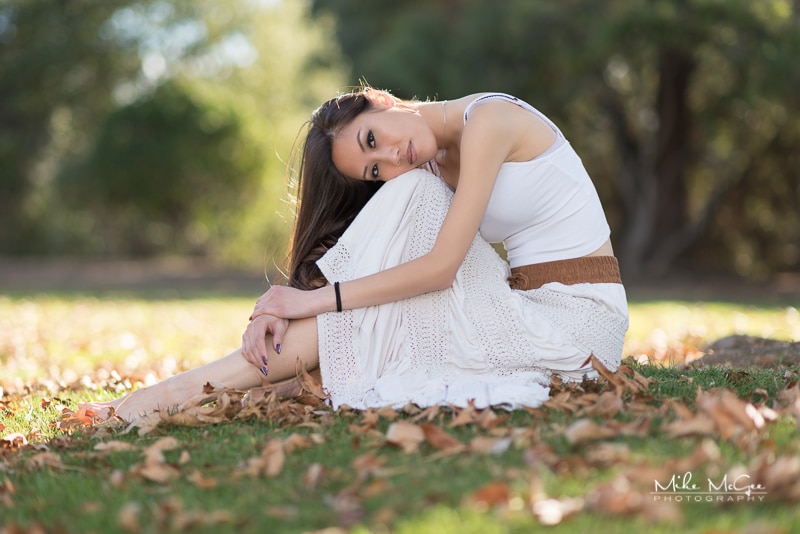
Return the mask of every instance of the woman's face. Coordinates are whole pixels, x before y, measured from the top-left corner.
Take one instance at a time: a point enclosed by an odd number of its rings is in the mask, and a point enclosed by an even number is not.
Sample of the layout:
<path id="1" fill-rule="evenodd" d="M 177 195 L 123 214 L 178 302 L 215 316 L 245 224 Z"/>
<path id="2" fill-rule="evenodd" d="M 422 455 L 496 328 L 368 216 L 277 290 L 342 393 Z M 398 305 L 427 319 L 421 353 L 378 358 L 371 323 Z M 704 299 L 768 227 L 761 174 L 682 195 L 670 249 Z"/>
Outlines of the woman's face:
<path id="1" fill-rule="evenodd" d="M 346 176 L 355 179 L 388 181 L 434 158 L 438 149 L 435 137 L 427 122 L 416 112 L 405 108 L 378 105 L 376 109 L 360 114 L 337 134 L 332 143 L 332 157 L 334 166 Z"/>

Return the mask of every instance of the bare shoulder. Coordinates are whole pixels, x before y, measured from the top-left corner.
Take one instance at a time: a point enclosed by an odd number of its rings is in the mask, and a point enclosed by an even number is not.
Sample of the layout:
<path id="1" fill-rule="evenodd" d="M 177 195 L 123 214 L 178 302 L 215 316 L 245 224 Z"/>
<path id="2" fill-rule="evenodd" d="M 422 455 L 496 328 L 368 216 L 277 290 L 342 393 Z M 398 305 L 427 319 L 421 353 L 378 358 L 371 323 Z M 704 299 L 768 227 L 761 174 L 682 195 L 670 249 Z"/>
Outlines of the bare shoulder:
<path id="1" fill-rule="evenodd" d="M 464 133 L 462 137 L 462 147 L 470 139 L 475 139 L 477 143 L 488 142 L 502 145 L 507 154 L 505 161 L 527 161 L 544 152 L 556 139 L 556 132 L 540 116 L 517 104 L 504 99 L 487 99 L 473 105 L 469 111 L 469 117 L 464 127 Z"/>

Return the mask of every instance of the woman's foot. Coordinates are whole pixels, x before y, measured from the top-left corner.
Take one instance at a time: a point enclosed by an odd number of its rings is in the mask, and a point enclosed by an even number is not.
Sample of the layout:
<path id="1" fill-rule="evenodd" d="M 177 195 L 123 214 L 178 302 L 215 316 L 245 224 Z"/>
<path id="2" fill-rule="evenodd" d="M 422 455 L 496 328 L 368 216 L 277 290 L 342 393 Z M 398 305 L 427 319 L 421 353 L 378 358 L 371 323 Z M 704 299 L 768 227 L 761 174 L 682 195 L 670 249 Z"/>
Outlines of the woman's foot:
<path id="1" fill-rule="evenodd" d="M 194 394 L 198 394 L 202 391 L 189 391 L 182 393 L 174 388 L 170 382 L 172 378 L 159 383 L 130 393 L 113 401 L 99 402 L 92 402 L 79 404 L 79 409 L 91 410 L 99 420 L 105 420 L 116 417 L 128 422 L 132 422 L 142 418 L 157 410 L 173 410 L 190 398 Z"/>

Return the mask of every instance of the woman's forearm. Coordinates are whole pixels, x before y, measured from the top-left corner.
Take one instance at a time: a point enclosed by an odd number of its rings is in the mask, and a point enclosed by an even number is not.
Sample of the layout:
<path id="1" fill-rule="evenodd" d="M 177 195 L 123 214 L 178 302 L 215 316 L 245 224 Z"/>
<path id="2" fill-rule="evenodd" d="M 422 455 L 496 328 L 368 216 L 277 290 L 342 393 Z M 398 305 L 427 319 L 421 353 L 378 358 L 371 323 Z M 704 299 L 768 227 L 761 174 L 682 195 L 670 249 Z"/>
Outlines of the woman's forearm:
<path id="1" fill-rule="evenodd" d="M 383 304 L 402 300 L 433 291 L 451 287 L 460 262 L 444 261 L 432 252 L 421 257 L 380 272 L 354 280 L 340 283 L 340 295 L 343 309 L 352 309 Z M 336 310 L 336 296 L 332 285 L 320 289 L 320 305 L 323 312 Z"/>

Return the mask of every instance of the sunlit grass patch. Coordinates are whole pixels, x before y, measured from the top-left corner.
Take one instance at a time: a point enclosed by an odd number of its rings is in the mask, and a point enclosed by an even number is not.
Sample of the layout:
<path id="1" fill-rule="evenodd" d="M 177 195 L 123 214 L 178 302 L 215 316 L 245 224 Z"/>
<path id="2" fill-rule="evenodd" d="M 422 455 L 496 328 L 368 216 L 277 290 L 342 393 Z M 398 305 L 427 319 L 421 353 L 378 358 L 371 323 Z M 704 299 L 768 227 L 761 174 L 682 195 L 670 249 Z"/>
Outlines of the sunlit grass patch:
<path id="1" fill-rule="evenodd" d="M 123 428 L 73 428 L 71 435 L 57 428 L 64 407 L 74 409 L 81 400 L 104 400 L 220 356 L 236 347 L 252 303 L 250 299 L 159 300 L 37 297 L 0 299 L 0 375 L 5 392 L 0 399 L 0 436 L 20 435 L 29 445 L 4 440 L 0 455 L 0 527 L 78 532 L 240 532 L 244 531 L 309 532 L 331 527 L 339 532 L 529 532 L 544 525 L 556 532 L 658 532 L 732 530 L 759 520 L 766 530 L 800 528 L 794 509 L 800 468 L 791 461 L 800 455 L 800 430 L 790 404 L 799 370 L 788 365 L 759 369 L 651 365 L 636 361 L 637 350 L 657 352 L 650 329 L 661 329 L 675 347 L 701 344 L 734 333 L 765 335 L 764 324 L 770 323 L 774 335 L 794 332 L 792 309 L 675 303 L 631 305 L 632 328 L 626 345 L 627 365 L 642 379 L 614 387 L 598 381 L 574 390 L 567 399 L 541 408 L 464 417 L 464 411 L 333 412 L 323 406 L 300 407 L 303 424 L 276 417 L 226 418 L 223 423 L 193 428 L 163 424 L 140 436 Z M 644 505 L 654 482 L 690 469 L 700 482 L 744 471 L 767 481 L 768 501 L 734 504 Z M 391 425 L 399 421 L 434 432 L 405 451 L 389 438 Z M 780 473 L 798 476 L 781 483 Z M 747 313 L 746 324 L 735 317 Z"/>

